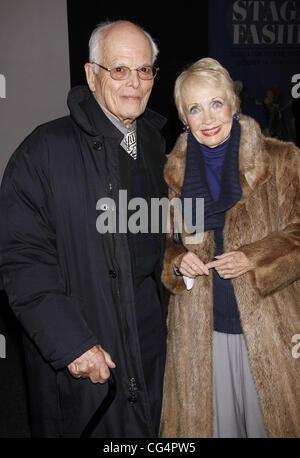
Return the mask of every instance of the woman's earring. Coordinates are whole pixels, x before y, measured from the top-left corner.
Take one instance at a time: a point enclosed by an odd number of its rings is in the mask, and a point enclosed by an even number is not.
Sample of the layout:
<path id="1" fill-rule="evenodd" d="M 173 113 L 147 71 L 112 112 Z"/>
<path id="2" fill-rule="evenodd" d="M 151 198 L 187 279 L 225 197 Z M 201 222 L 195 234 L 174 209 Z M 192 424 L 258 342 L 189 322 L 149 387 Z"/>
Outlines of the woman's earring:
<path id="1" fill-rule="evenodd" d="M 238 114 L 234 114 L 233 116 L 233 120 L 237 121 L 239 118 Z"/>
<path id="2" fill-rule="evenodd" d="M 184 129 L 185 132 L 189 133 L 190 131 L 190 129 L 188 125 L 185 125 L 183 129 Z"/>

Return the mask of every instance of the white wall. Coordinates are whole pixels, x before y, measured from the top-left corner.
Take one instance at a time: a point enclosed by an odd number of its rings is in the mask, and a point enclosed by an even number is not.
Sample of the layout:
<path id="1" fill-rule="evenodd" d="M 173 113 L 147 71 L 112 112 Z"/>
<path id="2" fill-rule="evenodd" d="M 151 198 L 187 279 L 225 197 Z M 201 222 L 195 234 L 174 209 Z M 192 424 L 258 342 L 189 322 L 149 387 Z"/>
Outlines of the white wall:
<path id="1" fill-rule="evenodd" d="M 21 141 L 38 125 L 49 120 L 62 116 L 68 113 L 66 102 L 67 93 L 70 87 L 67 14 L 66 0 L 0 0 L 0 76 L 0 106 L 0 181 L 2 180 L 3 172 L 9 158 Z"/>

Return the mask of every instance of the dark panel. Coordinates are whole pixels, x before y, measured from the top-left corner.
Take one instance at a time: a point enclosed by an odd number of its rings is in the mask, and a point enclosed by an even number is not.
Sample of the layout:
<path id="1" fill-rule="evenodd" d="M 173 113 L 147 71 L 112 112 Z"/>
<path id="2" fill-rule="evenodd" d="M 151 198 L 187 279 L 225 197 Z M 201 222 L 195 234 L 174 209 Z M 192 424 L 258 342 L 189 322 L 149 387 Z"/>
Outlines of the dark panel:
<path id="1" fill-rule="evenodd" d="M 9 306 L 6 294 L 0 290 L 0 323 L 1 345 L 0 370 L 0 404 L 1 408 L 0 423 L 0 438 L 21 438 L 30 437 L 27 402 L 27 392 L 23 356 L 20 335 L 20 327 Z"/>

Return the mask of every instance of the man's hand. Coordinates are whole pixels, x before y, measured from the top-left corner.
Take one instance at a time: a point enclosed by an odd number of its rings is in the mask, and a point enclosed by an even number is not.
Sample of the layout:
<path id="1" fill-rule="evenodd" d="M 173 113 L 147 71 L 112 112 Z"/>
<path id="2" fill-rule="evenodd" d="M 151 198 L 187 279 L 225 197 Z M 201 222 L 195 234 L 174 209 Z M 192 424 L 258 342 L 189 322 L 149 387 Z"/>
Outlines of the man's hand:
<path id="1" fill-rule="evenodd" d="M 240 251 L 233 251 L 235 252 L 230 252 L 214 257 L 218 260 L 206 264 L 207 269 L 215 268 L 221 278 L 228 279 L 236 278 L 240 276 L 253 269 L 254 267 L 250 262 L 246 255 Z"/>
<path id="2" fill-rule="evenodd" d="M 102 384 L 108 381 L 110 374 L 109 368 L 115 368 L 116 366 L 111 357 L 100 345 L 96 345 L 76 359 L 71 363 L 68 366 L 69 371 L 73 377 L 78 378 L 90 378 L 92 383 L 100 383 Z"/>

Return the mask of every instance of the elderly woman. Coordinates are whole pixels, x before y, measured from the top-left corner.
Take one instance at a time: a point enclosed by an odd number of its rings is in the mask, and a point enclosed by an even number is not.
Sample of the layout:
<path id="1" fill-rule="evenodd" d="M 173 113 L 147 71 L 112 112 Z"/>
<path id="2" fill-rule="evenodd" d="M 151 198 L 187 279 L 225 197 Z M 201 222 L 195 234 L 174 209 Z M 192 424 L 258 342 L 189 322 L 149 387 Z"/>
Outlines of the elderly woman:
<path id="1" fill-rule="evenodd" d="M 294 144 L 264 137 L 255 121 L 243 115 L 237 116 L 239 101 L 229 74 L 217 61 L 206 57 L 195 63 L 178 77 L 175 88 L 175 99 L 180 118 L 184 122 L 186 132 L 181 134 L 169 157 L 165 170 L 165 178 L 169 186 L 169 198 L 184 202 L 187 197 L 195 204 L 197 198 L 204 198 L 204 228 L 201 234 L 190 234 L 186 223 L 181 234 L 175 234 L 174 227 L 179 226 L 178 213 L 171 207 L 171 230 L 168 235 L 162 280 L 171 293 L 168 314 L 168 346 L 161 425 L 161 437 L 300 437 L 300 360 L 294 348 L 300 333 L 300 153 Z M 189 219 L 194 221 L 196 213 L 194 204 Z"/>

